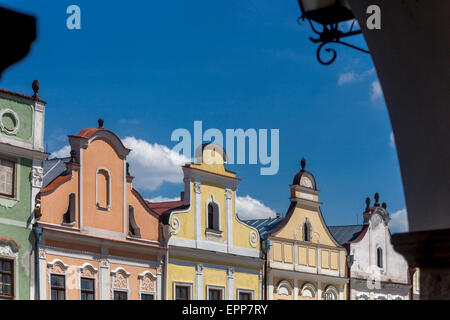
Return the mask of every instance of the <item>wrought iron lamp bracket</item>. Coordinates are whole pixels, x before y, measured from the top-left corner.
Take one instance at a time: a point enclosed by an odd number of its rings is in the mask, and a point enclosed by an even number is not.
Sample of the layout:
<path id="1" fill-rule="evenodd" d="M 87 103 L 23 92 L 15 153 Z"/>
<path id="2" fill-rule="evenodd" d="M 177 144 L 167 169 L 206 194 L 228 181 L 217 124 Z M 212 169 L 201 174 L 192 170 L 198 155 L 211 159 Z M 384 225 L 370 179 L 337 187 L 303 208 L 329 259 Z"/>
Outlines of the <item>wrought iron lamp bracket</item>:
<path id="1" fill-rule="evenodd" d="M 338 24 L 323 25 L 323 31 L 321 32 L 317 30 L 313 24 L 310 19 L 306 18 L 308 21 L 314 33 L 315 33 L 320 37 L 316 38 L 310 37 L 309 40 L 315 43 L 320 43 L 317 49 L 316 54 L 318 60 L 321 64 L 325 65 L 329 65 L 334 62 L 337 56 L 336 50 L 332 48 L 325 48 L 326 52 L 332 53 L 332 57 L 328 60 L 323 60 L 320 54 L 325 45 L 332 43 L 343 45 L 357 50 L 366 53 L 371 54 L 368 50 L 363 49 L 349 43 L 341 41 L 341 38 L 343 38 L 359 34 L 361 34 L 361 30 L 353 30 L 353 28 L 355 21 L 351 24 L 349 31 L 345 32 L 338 30 Z M 300 25 L 300 19 L 305 20 L 305 16 L 300 16 L 297 21 Z"/>

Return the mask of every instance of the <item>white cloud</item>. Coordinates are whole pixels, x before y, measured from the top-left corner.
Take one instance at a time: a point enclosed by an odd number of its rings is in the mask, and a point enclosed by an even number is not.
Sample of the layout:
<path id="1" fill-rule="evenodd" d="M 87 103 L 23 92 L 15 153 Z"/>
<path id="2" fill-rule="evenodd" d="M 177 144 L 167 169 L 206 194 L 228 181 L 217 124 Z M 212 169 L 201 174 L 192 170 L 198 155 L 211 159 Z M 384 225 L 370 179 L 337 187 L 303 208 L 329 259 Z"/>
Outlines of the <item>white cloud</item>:
<path id="1" fill-rule="evenodd" d="M 343 73 L 339 75 L 338 81 L 338 85 L 340 86 L 347 83 L 356 82 L 357 80 L 357 76 L 355 72 L 351 71 L 352 72 Z"/>
<path id="2" fill-rule="evenodd" d="M 143 190 L 153 191 L 159 188 L 164 182 L 175 183 L 183 183 L 183 175 L 181 166 L 190 161 L 189 159 L 165 146 L 156 143 L 152 144 L 144 140 L 133 137 L 125 137 L 122 141 L 126 147 L 132 150 L 126 159 L 130 164 L 130 172 L 135 178 L 133 182 L 136 187 Z"/>
<path id="3" fill-rule="evenodd" d="M 150 199 L 146 199 L 147 201 L 154 202 L 164 202 L 175 201 L 179 201 L 181 200 L 180 197 L 176 197 L 172 198 L 161 196 L 157 196 Z"/>
<path id="4" fill-rule="evenodd" d="M 376 80 L 372 82 L 372 89 L 371 96 L 371 100 L 374 101 L 382 97 L 382 90 L 380 84 L 378 80 Z"/>
<path id="5" fill-rule="evenodd" d="M 390 215 L 391 221 L 390 219 L 389 226 L 390 228 L 393 233 L 408 232 L 409 227 L 408 226 L 407 213 L 406 209 L 402 209 L 397 211 Z"/>
<path id="6" fill-rule="evenodd" d="M 338 85 L 341 86 L 348 83 L 355 83 L 364 81 L 367 78 L 371 76 L 375 73 L 375 69 L 373 66 L 372 68 L 367 70 L 360 73 L 354 72 L 356 71 L 351 71 L 343 73 L 340 74 L 338 80 Z"/>
<path id="7" fill-rule="evenodd" d="M 58 150 L 50 154 L 49 159 L 56 158 L 62 158 L 69 157 L 70 155 L 71 148 L 69 145 L 65 145 L 65 146 Z"/>
<path id="8" fill-rule="evenodd" d="M 264 205 L 261 201 L 254 199 L 248 195 L 244 197 L 236 196 L 236 212 L 240 219 L 244 220 L 255 219 L 260 219 L 272 217 L 276 217 L 276 212 L 270 208 Z"/>
<path id="9" fill-rule="evenodd" d="M 390 137 L 390 147 L 395 149 L 395 138 L 393 132 L 391 132 Z"/>

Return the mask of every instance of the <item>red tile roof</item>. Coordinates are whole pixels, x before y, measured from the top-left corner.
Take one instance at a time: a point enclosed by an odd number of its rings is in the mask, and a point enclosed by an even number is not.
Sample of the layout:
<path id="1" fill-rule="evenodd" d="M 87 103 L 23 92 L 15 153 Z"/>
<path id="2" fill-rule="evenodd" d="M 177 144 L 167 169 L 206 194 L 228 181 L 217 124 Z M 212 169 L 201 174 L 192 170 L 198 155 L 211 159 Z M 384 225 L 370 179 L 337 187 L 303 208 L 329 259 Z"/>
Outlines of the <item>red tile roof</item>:
<path id="1" fill-rule="evenodd" d="M 1 237 L 0 235 L 0 241 L 3 241 L 11 244 L 15 246 L 16 246 L 17 249 L 21 247 L 21 245 L 15 242 L 16 241 L 12 238 L 6 237 Z"/>
<path id="2" fill-rule="evenodd" d="M 159 214 L 161 214 L 169 210 L 171 210 L 184 205 L 184 201 L 182 200 L 175 201 L 159 202 L 151 202 L 146 200 L 147 205 L 154 211 L 158 213 Z"/>
<path id="3" fill-rule="evenodd" d="M 39 193 L 45 193 L 50 192 L 56 189 L 61 185 L 67 181 L 72 177 L 72 173 L 66 175 L 62 175 L 53 180 L 48 186 L 42 189 L 41 189 Z"/>
<path id="4" fill-rule="evenodd" d="M 86 128 L 82 130 L 77 134 L 77 136 L 89 139 L 90 138 L 97 132 L 101 130 L 106 130 L 102 128 Z"/>
<path id="5" fill-rule="evenodd" d="M 47 103 L 45 101 L 40 99 L 41 98 L 36 99 L 30 96 L 23 94 L 19 93 L 4 89 L 0 88 L 0 92 L 12 95 L 26 99 L 31 100 L 36 100 L 45 104 Z"/>

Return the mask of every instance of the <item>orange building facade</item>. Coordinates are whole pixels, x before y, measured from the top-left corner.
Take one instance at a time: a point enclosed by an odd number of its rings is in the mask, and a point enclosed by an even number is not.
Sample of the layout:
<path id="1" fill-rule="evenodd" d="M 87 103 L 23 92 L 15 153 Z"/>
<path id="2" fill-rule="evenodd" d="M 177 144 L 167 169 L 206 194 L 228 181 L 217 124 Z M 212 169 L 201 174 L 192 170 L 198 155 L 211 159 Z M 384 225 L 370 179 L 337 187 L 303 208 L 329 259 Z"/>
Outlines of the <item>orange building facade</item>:
<path id="1" fill-rule="evenodd" d="M 38 205 L 35 211 L 35 232 L 37 236 L 37 296 L 42 300 L 52 299 L 121 300 L 153 300 L 164 299 L 163 284 L 165 265 L 167 258 L 167 240 L 164 236 L 166 229 L 159 214 L 151 209 L 143 198 L 132 186 L 133 177 L 129 175 L 126 159 L 131 150 L 126 148 L 114 133 L 103 128 L 103 121 L 99 119 L 99 128 L 88 128 L 69 138 L 71 149 L 71 157 L 50 162 L 46 172 L 44 187 L 37 196 Z"/>

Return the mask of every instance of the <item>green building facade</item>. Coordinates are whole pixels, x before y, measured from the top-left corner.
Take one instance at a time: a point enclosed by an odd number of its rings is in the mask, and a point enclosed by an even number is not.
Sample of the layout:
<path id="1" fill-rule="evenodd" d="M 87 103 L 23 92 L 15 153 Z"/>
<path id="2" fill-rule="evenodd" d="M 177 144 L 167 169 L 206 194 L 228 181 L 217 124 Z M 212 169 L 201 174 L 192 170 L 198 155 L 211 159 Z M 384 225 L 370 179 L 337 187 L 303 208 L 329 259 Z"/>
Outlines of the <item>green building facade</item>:
<path id="1" fill-rule="evenodd" d="M 34 299 L 35 293 L 34 283 L 35 275 L 35 253 L 33 249 L 34 239 L 32 229 L 36 195 L 42 186 L 43 176 L 43 160 L 49 156 L 44 151 L 43 144 L 45 109 L 45 102 L 38 97 L 39 84 L 36 80 L 32 85 L 35 93 L 32 97 L 2 89 L 0 89 L 0 299 L 18 299 L 23 300 Z"/>

